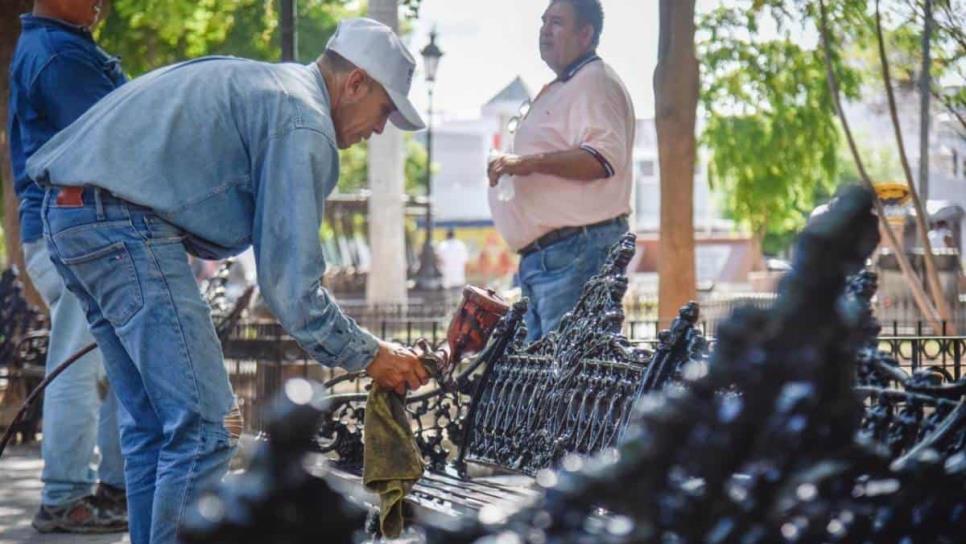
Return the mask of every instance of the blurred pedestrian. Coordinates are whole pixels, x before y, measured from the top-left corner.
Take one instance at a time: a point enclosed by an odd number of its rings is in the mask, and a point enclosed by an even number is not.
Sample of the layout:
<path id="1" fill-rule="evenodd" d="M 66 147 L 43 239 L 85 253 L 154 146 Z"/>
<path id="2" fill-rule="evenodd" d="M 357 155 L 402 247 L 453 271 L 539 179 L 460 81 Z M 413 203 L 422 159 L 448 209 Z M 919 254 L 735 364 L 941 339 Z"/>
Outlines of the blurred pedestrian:
<path id="1" fill-rule="evenodd" d="M 446 234 L 446 239 L 437 245 L 436 252 L 440 265 L 442 276 L 442 287 L 447 288 L 462 288 L 466 283 L 466 266 L 469 256 L 465 243 L 456 238 L 454 228 L 448 228 Z"/>

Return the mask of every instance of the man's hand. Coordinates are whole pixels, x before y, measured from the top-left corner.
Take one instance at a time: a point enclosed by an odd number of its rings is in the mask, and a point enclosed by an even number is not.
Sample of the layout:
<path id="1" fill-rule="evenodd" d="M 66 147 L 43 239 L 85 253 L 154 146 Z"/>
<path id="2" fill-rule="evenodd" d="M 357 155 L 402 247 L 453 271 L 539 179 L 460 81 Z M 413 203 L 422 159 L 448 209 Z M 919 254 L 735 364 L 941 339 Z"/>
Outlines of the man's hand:
<path id="1" fill-rule="evenodd" d="M 375 358 L 366 369 L 366 373 L 372 378 L 374 382 L 384 389 L 394 391 L 401 396 L 405 395 L 407 389 L 414 390 L 427 383 L 429 379 L 429 375 L 415 354 L 402 346 L 381 341 L 379 350 Z"/>
<path id="2" fill-rule="evenodd" d="M 487 172 L 490 186 L 495 188 L 500 177 L 504 175 L 522 176 L 534 173 L 534 157 L 509 154 L 503 154 L 498 156 L 489 162 Z"/>

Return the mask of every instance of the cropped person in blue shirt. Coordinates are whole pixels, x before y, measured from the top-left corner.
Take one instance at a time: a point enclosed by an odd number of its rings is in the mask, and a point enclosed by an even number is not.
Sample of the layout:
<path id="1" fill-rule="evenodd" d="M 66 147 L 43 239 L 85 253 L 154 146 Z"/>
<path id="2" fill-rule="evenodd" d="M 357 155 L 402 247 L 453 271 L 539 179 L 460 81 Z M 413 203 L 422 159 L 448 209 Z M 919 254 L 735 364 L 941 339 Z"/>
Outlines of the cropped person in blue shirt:
<path id="1" fill-rule="evenodd" d="M 41 207 L 44 191 L 26 176 L 25 161 L 57 132 L 68 126 L 90 107 L 126 80 L 116 59 L 99 50 L 88 29 L 96 21 L 100 2 L 92 0 L 75 1 L 35 0 L 32 14 L 21 16 L 22 29 L 10 70 L 9 133 L 16 192 L 20 201 L 21 238 L 27 273 L 50 309 L 51 327 L 46 366 L 48 372 L 79 349 L 93 342 L 79 299 L 67 290 L 50 259 L 42 234 Z M 32 523 L 38 531 L 99 532 L 123 531 L 126 527 L 123 463 L 118 438 L 117 401 L 109 387 L 103 402 L 98 396 L 98 383 L 105 375 L 100 352 L 95 349 L 48 386 L 43 401 L 43 460 L 41 505 Z M 101 457 L 96 476 L 100 483 L 94 492 L 95 474 L 91 467 L 96 443 Z"/>
<path id="2" fill-rule="evenodd" d="M 174 542 L 182 514 L 205 481 L 224 475 L 236 441 L 237 423 L 231 417 L 234 401 L 208 308 L 201 298 L 187 261 L 187 253 L 206 258 L 223 258 L 254 246 L 260 292 L 285 329 L 321 364 L 365 371 L 381 386 L 402 393 L 426 383 L 428 375 L 412 352 L 377 339 L 345 315 L 319 283 L 325 268 L 319 237 L 325 200 L 339 179 L 338 151 L 381 132 L 389 120 L 403 130 L 420 130 L 424 124 L 407 97 L 416 63 L 390 28 L 368 19 L 343 20 L 320 59 L 307 65 L 266 63 L 234 58 L 204 58 L 156 70 L 117 89 L 30 158 L 27 173 L 47 189 L 43 208 L 45 235 L 54 263 L 68 285 L 84 302 L 91 329 L 105 355 L 108 372 L 128 415 L 121 420 L 121 441 L 125 457 L 131 539 L 136 544 Z"/>

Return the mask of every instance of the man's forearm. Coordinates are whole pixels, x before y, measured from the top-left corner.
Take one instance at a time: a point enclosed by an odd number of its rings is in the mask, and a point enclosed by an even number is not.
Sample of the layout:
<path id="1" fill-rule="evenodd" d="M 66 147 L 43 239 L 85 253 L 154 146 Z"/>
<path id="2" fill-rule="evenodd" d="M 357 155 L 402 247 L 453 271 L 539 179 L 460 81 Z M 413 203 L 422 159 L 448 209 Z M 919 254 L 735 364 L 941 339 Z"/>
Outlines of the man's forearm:
<path id="1" fill-rule="evenodd" d="M 582 148 L 577 148 L 569 150 L 529 155 L 523 156 L 524 168 L 532 173 L 537 173 L 556 176 L 569 179 L 582 180 L 593 180 L 608 177 L 608 173 L 602 162 L 589 151 Z"/>

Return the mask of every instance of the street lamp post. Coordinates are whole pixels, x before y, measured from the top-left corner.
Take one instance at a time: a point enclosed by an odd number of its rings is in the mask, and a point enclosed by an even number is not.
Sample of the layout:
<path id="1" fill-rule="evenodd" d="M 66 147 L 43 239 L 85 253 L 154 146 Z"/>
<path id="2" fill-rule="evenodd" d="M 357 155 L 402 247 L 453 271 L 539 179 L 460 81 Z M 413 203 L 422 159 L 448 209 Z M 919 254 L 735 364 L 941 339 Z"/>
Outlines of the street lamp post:
<path id="1" fill-rule="evenodd" d="M 281 58 L 282 62 L 293 62 L 297 61 L 297 0 L 282 0 L 280 14 L 281 46 Z"/>
<path id="2" fill-rule="evenodd" d="M 416 275 L 416 288 L 422 290 L 436 290 L 441 288 L 441 274 L 436 264 L 436 258 L 432 243 L 434 225 L 432 211 L 432 170 L 433 102 L 433 90 L 438 63 L 443 53 L 436 44 L 436 33 L 435 28 L 430 34 L 430 43 L 420 51 L 424 61 L 425 75 L 428 88 L 428 116 L 427 139 L 425 235 L 424 243 L 421 251 L 419 268 Z"/>

